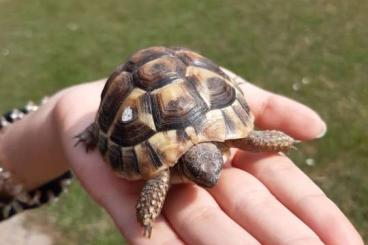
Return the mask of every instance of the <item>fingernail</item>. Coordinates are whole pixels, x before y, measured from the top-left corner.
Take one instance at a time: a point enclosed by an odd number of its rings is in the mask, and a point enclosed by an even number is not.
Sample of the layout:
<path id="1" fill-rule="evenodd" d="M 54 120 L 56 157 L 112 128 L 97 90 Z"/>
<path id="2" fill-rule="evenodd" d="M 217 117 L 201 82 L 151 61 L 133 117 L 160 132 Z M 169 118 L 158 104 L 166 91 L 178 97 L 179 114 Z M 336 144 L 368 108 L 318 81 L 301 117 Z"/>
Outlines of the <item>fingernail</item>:
<path id="1" fill-rule="evenodd" d="M 323 124 L 320 134 L 318 134 L 316 138 L 319 138 L 317 139 L 324 137 L 327 132 L 327 126 L 325 122 L 323 120 L 322 122 L 322 126 Z"/>

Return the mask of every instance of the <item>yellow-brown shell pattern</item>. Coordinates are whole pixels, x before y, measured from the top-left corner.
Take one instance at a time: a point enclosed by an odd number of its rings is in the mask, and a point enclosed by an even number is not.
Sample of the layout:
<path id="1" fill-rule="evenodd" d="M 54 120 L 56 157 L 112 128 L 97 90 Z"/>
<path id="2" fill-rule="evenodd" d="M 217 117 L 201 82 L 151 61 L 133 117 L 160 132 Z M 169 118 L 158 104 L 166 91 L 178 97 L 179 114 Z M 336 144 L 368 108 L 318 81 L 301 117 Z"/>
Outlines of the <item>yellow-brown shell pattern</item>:
<path id="1" fill-rule="evenodd" d="M 96 119 L 99 130 L 98 147 L 104 158 L 121 177 L 132 180 L 139 179 L 148 179 L 159 171 L 175 165 L 179 158 L 192 146 L 201 142 L 223 142 L 229 139 L 244 138 L 253 128 L 253 119 L 243 94 L 230 78 L 216 65 L 208 59 L 188 49 L 178 48 L 153 47 L 147 49 L 143 49 L 132 55 L 127 63 L 117 68 L 109 78 L 101 95 L 101 104 Z"/>

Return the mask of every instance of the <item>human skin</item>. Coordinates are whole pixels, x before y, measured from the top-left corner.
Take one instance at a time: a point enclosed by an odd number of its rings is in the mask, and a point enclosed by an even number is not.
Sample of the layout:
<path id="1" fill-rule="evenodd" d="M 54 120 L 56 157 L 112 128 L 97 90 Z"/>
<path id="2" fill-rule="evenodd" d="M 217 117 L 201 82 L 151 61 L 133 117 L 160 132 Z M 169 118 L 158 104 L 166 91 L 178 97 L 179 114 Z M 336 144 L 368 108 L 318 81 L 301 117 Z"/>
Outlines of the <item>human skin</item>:
<path id="1" fill-rule="evenodd" d="M 105 79 L 98 81 L 86 83 L 65 89 L 56 94 L 38 111 L 9 127 L 0 137 L 0 155 L 3 159 L 2 163 L 8 169 L 29 189 L 33 188 L 71 168 L 89 195 L 110 214 L 120 232 L 130 244 L 345 244 L 363 244 L 362 239 L 349 221 L 339 209 L 310 178 L 305 175 L 287 156 L 281 154 L 261 153 L 256 154 L 236 150 L 232 150 L 232 156 L 222 173 L 219 183 L 213 188 L 207 189 L 188 184 L 172 186 L 160 217 L 155 222 L 151 239 L 144 238 L 142 234 L 143 230 L 136 221 L 135 210 L 136 201 L 143 185 L 142 181 L 128 181 L 117 177 L 104 162 L 97 151 L 86 153 L 82 146 L 74 147 L 75 141 L 74 137 L 93 122 L 100 100 L 100 96 Z M 241 88 L 245 91 L 245 96 L 256 119 L 255 123 L 258 128 L 280 130 L 301 141 L 311 140 L 322 136 L 326 131 L 326 126 L 317 113 L 302 104 L 281 96 L 266 91 L 246 82 Z M 227 70 L 229 76 L 239 78 Z"/>

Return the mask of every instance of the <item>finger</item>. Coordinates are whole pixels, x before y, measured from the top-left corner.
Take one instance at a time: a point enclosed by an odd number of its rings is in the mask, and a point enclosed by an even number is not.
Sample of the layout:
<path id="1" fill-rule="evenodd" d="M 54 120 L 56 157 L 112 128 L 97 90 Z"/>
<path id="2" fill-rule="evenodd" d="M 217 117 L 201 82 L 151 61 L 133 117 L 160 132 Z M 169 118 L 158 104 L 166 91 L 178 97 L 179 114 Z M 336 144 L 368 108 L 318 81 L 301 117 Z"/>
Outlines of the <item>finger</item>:
<path id="1" fill-rule="evenodd" d="M 224 69 L 225 72 L 237 83 L 244 93 L 251 110 L 255 117 L 255 122 L 258 127 L 265 129 L 277 129 L 283 131 L 293 137 L 302 140 L 307 140 L 322 137 L 326 132 L 327 126 L 317 113 L 308 107 L 300 103 L 280 95 L 275 94 L 262 89 L 246 81 L 228 70 Z"/>
<path id="2" fill-rule="evenodd" d="M 225 212 L 254 236 L 263 244 L 322 244 L 318 237 L 314 232 L 287 209 L 269 192 L 265 186 L 255 178 L 246 172 L 233 168 L 223 170 L 220 181 L 210 192 L 215 198 Z"/>
<path id="3" fill-rule="evenodd" d="M 153 233 L 151 239 L 147 239 L 143 237 L 143 230 L 137 222 L 135 212 L 136 201 L 142 185 L 140 185 L 135 182 L 127 181 L 116 177 L 114 174 L 103 161 L 100 155 L 96 151 L 86 154 L 82 146 L 78 147 L 74 147 L 73 136 L 80 132 L 93 121 L 93 114 L 80 114 L 80 112 L 94 110 L 95 102 L 89 100 L 85 93 L 94 93 L 89 86 L 84 87 L 82 86 L 80 91 L 78 87 L 72 92 L 67 94 L 58 104 L 55 112 L 58 130 L 64 149 L 63 149 L 77 176 L 81 183 L 90 195 L 101 205 L 106 209 L 127 241 L 131 244 L 184 244 L 167 222 L 163 217 L 159 218 L 155 224 Z M 87 99 L 82 103 L 75 103 L 81 97 Z"/>
<path id="4" fill-rule="evenodd" d="M 164 209 L 165 216 L 182 239 L 188 244 L 209 244 L 213 245 L 218 244 L 258 244 L 260 243 L 224 213 L 211 196 L 203 189 L 197 186 L 191 185 L 178 185 L 173 187 L 168 196 Z"/>
<path id="5" fill-rule="evenodd" d="M 363 244 L 362 240 L 352 225 L 334 203 L 325 195 L 321 189 L 286 157 L 281 155 L 271 154 L 253 154 L 239 151 L 235 156 L 232 162 L 233 166 L 243 169 L 256 177 L 288 208 L 306 224 L 313 229 L 326 244 Z"/>
<path id="6" fill-rule="evenodd" d="M 143 236 L 143 229 L 138 223 L 136 217 L 136 207 L 137 198 L 141 189 L 142 185 L 137 183 L 123 180 L 116 177 L 106 166 L 100 157 L 95 154 L 89 154 L 88 157 L 79 152 L 75 152 L 75 156 L 70 156 L 76 161 L 78 161 L 79 171 L 76 172 L 82 184 L 98 203 L 103 206 L 112 218 L 120 231 L 129 244 L 184 244 L 167 222 L 161 215 L 155 222 L 151 238 L 148 239 Z"/>
<path id="7" fill-rule="evenodd" d="M 120 231 L 129 244 L 183 244 L 182 240 L 177 235 L 168 222 L 161 216 L 157 218 L 154 224 L 151 238 L 149 240 L 143 236 L 143 229 L 138 223 L 136 217 L 136 202 L 142 185 L 138 185 L 134 183 L 116 178 L 112 173 L 105 173 L 106 175 L 102 177 L 102 171 L 106 170 L 105 166 L 104 168 L 90 170 L 83 173 L 88 176 L 79 178 L 86 181 L 82 183 L 85 187 L 106 210 L 112 218 Z M 91 176 L 96 177 L 93 179 L 98 179 L 98 186 L 89 182 L 86 178 L 87 177 L 91 178 Z M 95 171 L 99 171 L 97 177 Z M 87 164 L 94 164 L 91 162 Z"/>

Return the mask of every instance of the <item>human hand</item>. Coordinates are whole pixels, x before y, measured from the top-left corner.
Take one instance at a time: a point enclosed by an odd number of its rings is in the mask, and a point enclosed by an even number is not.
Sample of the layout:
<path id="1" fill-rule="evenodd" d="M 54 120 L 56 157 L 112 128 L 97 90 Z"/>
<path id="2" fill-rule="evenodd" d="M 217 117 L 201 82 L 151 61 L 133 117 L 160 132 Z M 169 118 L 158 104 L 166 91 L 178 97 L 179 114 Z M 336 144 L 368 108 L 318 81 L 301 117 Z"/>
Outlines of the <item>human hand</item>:
<path id="1" fill-rule="evenodd" d="M 285 156 L 277 154 L 257 154 L 235 151 L 231 160 L 223 171 L 219 182 L 214 188 L 206 190 L 194 185 L 180 185 L 172 186 L 164 206 L 161 217 L 156 220 L 151 240 L 142 237 L 142 229 L 136 220 L 135 207 L 143 183 L 123 180 L 115 176 L 96 151 L 86 154 L 82 147 L 73 147 L 76 140 L 72 139 L 92 122 L 99 104 L 99 98 L 104 84 L 102 80 L 69 88 L 58 100 L 54 109 L 56 127 L 66 159 L 70 164 L 82 184 L 92 197 L 111 215 L 117 226 L 129 243 L 136 244 L 309 244 L 364 244 L 354 228 L 332 201 L 301 171 Z M 278 129 L 300 140 L 309 140 L 317 137 L 325 132 L 325 125 L 318 115 L 310 109 L 296 102 L 281 96 L 272 94 L 245 82 L 240 88 L 244 89 L 247 100 L 256 119 L 256 125 L 263 129 Z"/>

